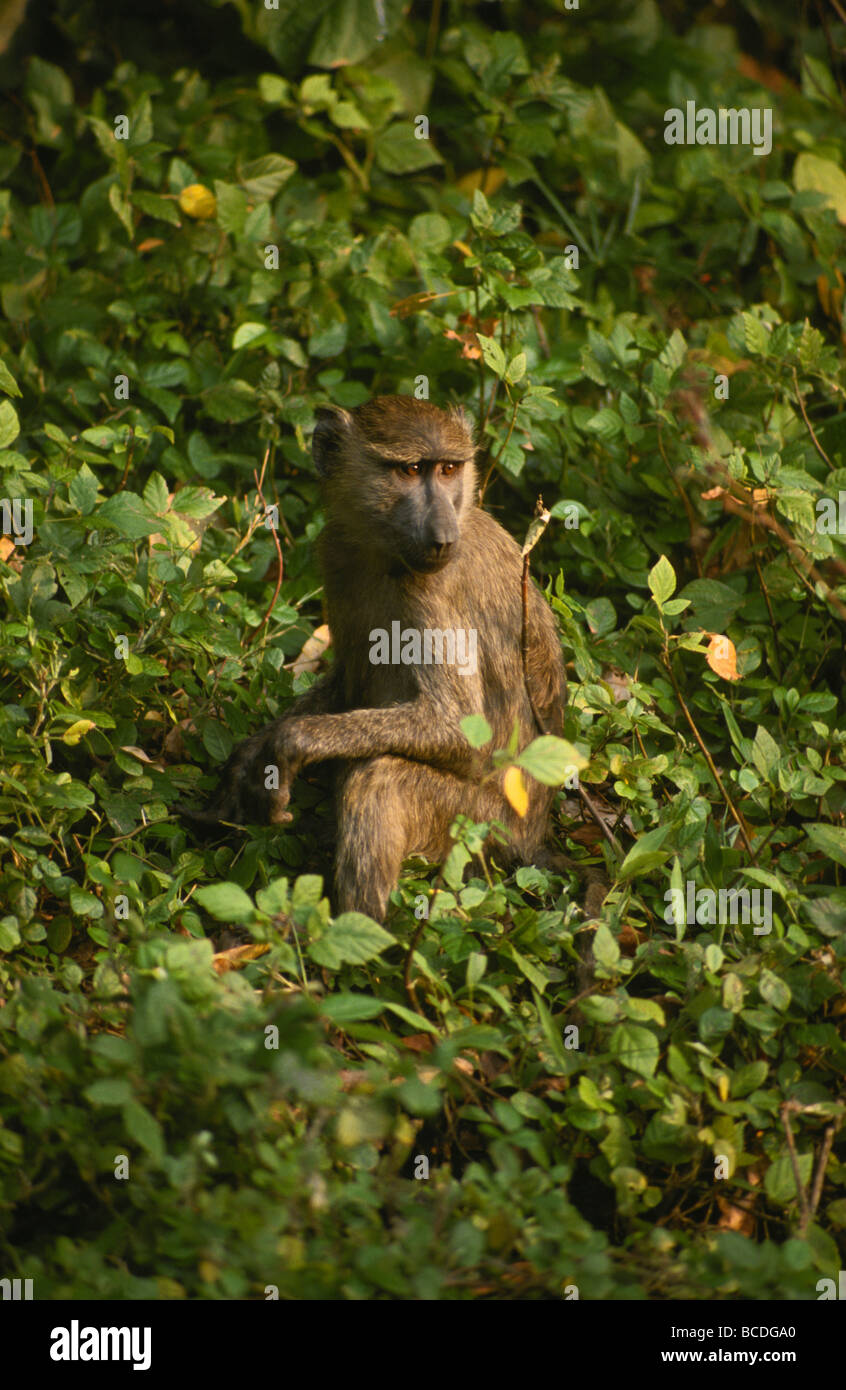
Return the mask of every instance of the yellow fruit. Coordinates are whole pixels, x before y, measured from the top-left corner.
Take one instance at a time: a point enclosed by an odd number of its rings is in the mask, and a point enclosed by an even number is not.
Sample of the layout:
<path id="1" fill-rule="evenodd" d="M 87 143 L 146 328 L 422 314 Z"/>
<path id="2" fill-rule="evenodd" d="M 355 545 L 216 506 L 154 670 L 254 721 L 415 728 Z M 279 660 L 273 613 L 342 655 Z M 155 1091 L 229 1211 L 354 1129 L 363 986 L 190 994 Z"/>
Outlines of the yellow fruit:
<path id="1" fill-rule="evenodd" d="M 178 200 L 181 210 L 187 215 L 198 220 L 208 220 L 214 218 L 216 211 L 216 199 L 212 191 L 202 184 L 193 184 L 183 189 L 179 195 Z"/>

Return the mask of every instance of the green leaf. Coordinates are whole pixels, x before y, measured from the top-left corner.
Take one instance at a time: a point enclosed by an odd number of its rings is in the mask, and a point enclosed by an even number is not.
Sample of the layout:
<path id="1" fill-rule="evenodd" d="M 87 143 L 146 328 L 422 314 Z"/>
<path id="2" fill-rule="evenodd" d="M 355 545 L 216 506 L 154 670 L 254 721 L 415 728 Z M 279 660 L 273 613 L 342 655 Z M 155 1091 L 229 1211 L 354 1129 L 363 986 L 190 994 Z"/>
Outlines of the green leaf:
<path id="1" fill-rule="evenodd" d="M 821 194 L 827 206 L 831 208 L 841 223 L 846 223 L 846 173 L 836 162 L 807 151 L 802 151 L 796 158 L 793 169 L 794 186 L 800 191 L 813 191 Z"/>
<path id="2" fill-rule="evenodd" d="M 484 360 L 487 366 L 501 379 L 505 376 L 506 368 L 506 359 L 503 351 L 497 340 L 478 332 L 477 337 L 482 350 Z"/>
<path id="3" fill-rule="evenodd" d="M 280 154 L 267 154 L 245 164 L 241 172 L 241 184 L 248 195 L 254 202 L 269 202 L 295 172 L 297 167 L 294 161 Z"/>
<path id="4" fill-rule="evenodd" d="M 140 539 L 155 533 L 159 528 L 159 520 L 151 512 L 140 496 L 131 491 L 123 491 L 108 497 L 98 508 L 95 514 L 97 522 L 106 523 L 131 539 Z"/>
<path id="5" fill-rule="evenodd" d="M 587 766 L 588 760 L 573 747 L 569 742 L 554 735 L 542 735 L 531 742 L 516 759 L 517 764 L 537 780 L 547 786 L 562 785 L 572 773 Z"/>
<path id="6" fill-rule="evenodd" d="M 287 913 L 290 903 L 289 884 L 287 878 L 277 878 L 265 887 L 260 889 L 256 893 L 256 903 L 260 910 L 270 916 L 274 916 Z"/>
<path id="7" fill-rule="evenodd" d="M 376 161 L 382 171 L 389 174 L 402 175 L 435 165 L 440 165 L 444 162 L 430 139 L 416 138 L 414 125 L 409 121 L 396 121 L 376 137 L 375 144 Z"/>
<path id="8" fill-rule="evenodd" d="M 195 894 L 196 900 L 217 920 L 227 922 L 245 922 L 251 919 L 254 913 L 254 909 L 251 899 L 239 885 L 231 882 L 203 886 Z"/>
<path id="9" fill-rule="evenodd" d="M 262 338 L 271 331 L 265 325 L 258 322 L 244 322 L 237 328 L 233 336 L 232 345 L 234 350 L 238 350 Z"/>
<path id="10" fill-rule="evenodd" d="M 525 352 L 521 352 L 514 357 L 508 365 L 505 376 L 505 380 L 510 384 L 514 384 L 520 381 L 525 374 L 527 363 L 527 356 Z"/>
<path id="11" fill-rule="evenodd" d="M 627 1022 L 617 1025 L 611 1035 L 609 1051 L 615 1057 L 629 1070 L 649 1079 L 654 1075 L 659 1059 L 659 1041 L 650 1028 Z"/>
<path id="12" fill-rule="evenodd" d="M 757 770 L 766 781 L 771 781 L 776 770 L 781 757 L 781 751 L 771 734 L 760 724 L 757 728 L 751 754 L 752 760 Z"/>
<path id="13" fill-rule="evenodd" d="M 486 955 L 481 952 L 472 952 L 467 959 L 465 982 L 468 989 L 473 989 L 479 982 L 486 972 L 488 960 Z M 546 987 L 545 979 L 540 989 Z"/>
<path id="14" fill-rule="evenodd" d="M 665 825 L 641 835 L 638 840 L 626 856 L 617 873 L 618 880 L 623 881 L 646 874 L 659 865 L 665 862 L 671 852 L 661 848 L 670 831 L 670 827 Z"/>
<path id="15" fill-rule="evenodd" d="M 659 609 L 663 603 L 672 596 L 676 588 L 677 582 L 674 570 L 666 556 L 662 555 L 658 561 L 649 572 L 648 581 L 650 590 Z"/>
<path id="16" fill-rule="evenodd" d="M 805 833 L 812 847 L 843 867 L 846 867 L 846 828 L 820 823 L 809 823 L 804 826 Z"/>
<path id="17" fill-rule="evenodd" d="M 133 206 L 146 215 L 176 226 L 180 225 L 180 211 L 175 201 L 145 190 L 134 189 L 131 194 L 131 201 Z"/>
<path id="18" fill-rule="evenodd" d="M 164 1157 L 165 1149 L 161 1127 L 153 1115 L 142 1105 L 136 1101 L 131 1101 L 123 1107 L 123 1119 L 127 1135 L 144 1149 L 154 1160 L 159 1161 Z"/>
<path id="19" fill-rule="evenodd" d="M 5 363 L 0 360 L 0 389 L 13 396 L 18 397 L 22 395 L 21 390 Z"/>
<path id="20" fill-rule="evenodd" d="M 744 997 L 743 981 L 735 972 L 729 972 L 723 977 L 722 986 L 722 1007 L 731 1013 L 739 1013 L 743 1007 Z M 766 1063 L 763 1069 L 766 1075 Z"/>
<path id="21" fill-rule="evenodd" d="M 112 1077 L 99 1080 L 86 1087 L 83 1093 L 92 1103 L 99 1105 L 121 1106 L 132 1101 L 134 1097 L 132 1087 L 129 1081 L 123 1078 L 116 1078 Z"/>
<path id="22" fill-rule="evenodd" d="M 609 970 L 614 970 L 620 960 L 620 947 L 618 941 L 607 926 L 602 922 L 595 932 L 592 945 L 593 954 L 596 962 Z"/>
<path id="23" fill-rule="evenodd" d="M 771 971 L 765 967 L 761 973 L 758 983 L 759 992 L 766 1003 L 780 1012 L 786 1011 L 790 1004 L 792 996 L 789 986 Z"/>
<path id="24" fill-rule="evenodd" d="M 480 749 L 492 740 L 493 732 L 491 727 L 483 715 L 476 714 L 467 716 L 460 721 L 459 727 L 473 748 Z"/>
<path id="25" fill-rule="evenodd" d="M 98 919 L 104 915 L 104 907 L 102 902 L 93 894 L 74 885 L 69 891 L 69 903 L 71 910 L 75 915 L 91 917 Z"/>
<path id="26" fill-rule="evenodd" d="M 7 449 L 18 436 L 20 432 L 20 426 L 16 410 L 9 400 L 3 400 L 0 404 L 0 449 Z"/>
<path id="27" fill-rule="evenodd" d="M 682 589 L 680 597 L 691 600 L 694 615 L 705 629 L 723 634 L 745 601 L 745 596 L 730 586 L 712 579 L 699 579 L 690 582 Z"/>
<path id="28" fill-rule="evenodd" d="M 79 511 L 81 515 L 86 516 L 90 515 L 94 509 L 100 484 L 96 476 L 87 464 L 83 464 L 79 471 L 69 485 L 68 496 L 71 505 Z"/>
<path id="29" fill-rule="evenodd" d="M 783 1154 L 770 1165 L 765 1175 L 764 1186 L 768 1196 L 780 1206 L 787 1206 L 798 1197 L 793 1167 L 789 1154 Z M 812 1173 L 813 1157 L 812 1153 L 798 1154 L 798 1166 L 801 1183 L 806 1190 Z"/>
<path id="30" fill-rule="evenodd" d="M 7 952 L 13 950 L 21 944 L 21 939 L 18 921 L 14 916 L 7 916 L 0 919 L 0 951 Z"/>
<path id="31" fill-rule="evenodd" d="M 745 1065 L 733 1073 L 731 1080 L 731 1098 L 741 1098 L 760 1088 L 766 1080 L 769 1070 L 768 1064 L 763 1059 Z"/>
<path id="32" fill-rule="evenodd" d="M 511 942 L 507 942 L 501 949 L 501 954 L 510 956 L 526 979 L 532 984 L 539 994 L 543 993 L 549 983 L 548 976 L 518 951 Z"/>
<path id="33" fill-rule="evenodd" d="M 394 32 L 402 20 L 403 12 L 402 0 L 380 0 L 378 7 L 369 0 L 335 0 L 321 23 L 308 56 L 309 65 L 333 69 L 342 65 L 361 63 L 385 39 Z"/>
<path id="34" fill-rule="evenodd" d="M 308 954 L 316 963 L 330 969 L 338 969 L 344 964 L 362 964 L 370 960 L 395 943 L 395 938 L 364 914 L 357 912 L 347 912 L 338 916 L 318 940 L 311 942 L 308 948 Z"/>
<path id="35" fill-rule="evenodd" d="M 378 1016 L 385 1008 L 385 1002 L 368 996 L 349 993 L 340 993 L 326 998 L 321 1005 L 321 1013 L 337 1025 L 342 1026 L 347 1023 L 370 1019 Z"/>

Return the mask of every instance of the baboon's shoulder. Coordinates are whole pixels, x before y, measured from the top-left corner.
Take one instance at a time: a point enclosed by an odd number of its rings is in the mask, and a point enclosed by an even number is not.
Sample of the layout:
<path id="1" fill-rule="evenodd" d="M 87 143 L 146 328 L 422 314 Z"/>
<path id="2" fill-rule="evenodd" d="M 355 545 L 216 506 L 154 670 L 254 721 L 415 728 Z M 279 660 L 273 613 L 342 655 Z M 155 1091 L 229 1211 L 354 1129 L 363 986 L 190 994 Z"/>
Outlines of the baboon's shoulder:
<path id="1" fill-rule="evenodd" d="M 476 505 L 469 513 L 465 525 L 465 532 L 473 545 L 489 554 L 497 556 L 511 567 L 520 565 L 520 548 L 515 540 L 494 516 Z"/>

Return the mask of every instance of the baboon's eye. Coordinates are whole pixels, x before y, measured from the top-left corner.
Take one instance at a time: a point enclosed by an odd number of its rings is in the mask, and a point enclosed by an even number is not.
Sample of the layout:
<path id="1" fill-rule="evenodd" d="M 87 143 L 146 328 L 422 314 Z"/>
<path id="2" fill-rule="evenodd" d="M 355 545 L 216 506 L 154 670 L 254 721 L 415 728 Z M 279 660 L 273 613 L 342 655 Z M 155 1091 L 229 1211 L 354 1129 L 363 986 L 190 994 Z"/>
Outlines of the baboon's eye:
<path id="1" fill-rule="evenodd" d="M 420 462 L 411 462 L 400 466 L 399 470 L 404 476 L 411 477 L 415 477 L 420 474 L 422 466 Z"/>
<path id="2" fill-rule="evenodd" d="M 444 477 L 449 477 L 456 473 L 460 469 L 461 464 L 455 461 L 446 461 L 441 464 L 441 472 Z"/>

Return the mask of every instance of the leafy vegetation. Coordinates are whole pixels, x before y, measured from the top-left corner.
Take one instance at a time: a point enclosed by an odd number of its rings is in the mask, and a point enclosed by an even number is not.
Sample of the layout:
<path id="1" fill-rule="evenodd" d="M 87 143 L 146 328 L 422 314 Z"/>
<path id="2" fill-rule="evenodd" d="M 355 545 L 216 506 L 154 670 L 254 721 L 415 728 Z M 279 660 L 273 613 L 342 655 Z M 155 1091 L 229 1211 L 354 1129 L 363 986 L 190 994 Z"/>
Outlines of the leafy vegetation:
<path id="1" fill-rule="evenodd" d="M 846 479 L 844 69 L 831 59 L 846 31 L 768 18 L 769 66 L 748 55 L 763 38 L 746 9 L 678 31 L 651 0 L 565 5 L 370 6 L 350 0 L 166 7 L 161 20 L 57 0 L 34 57 L 26 28 L 6 59 L 14 85 L 0 145 L 0 486 L 3 498 L 0 740 L 0 1273 L 35 1278 L 38 1297 L 211 1297 L 440 1298 L 813 1298 L 846 1258 L 846 1152 L 844 1148 Z M 572 683 L 566 737 L 580 754 L 582 783 L 614 821 L 617 853 L 561 790 L 558 837 L 609 876 L 602 918 L 586 920 L 579 882 L 530 866 L 505 879 L 474 825 L 461 824 L 445 866 L 409 865 L 384 929 L 355 913 L 331 919 L 322 881 L 329 798 L 318 781 L 297 783 L 294 823 L 203 845 L 181 816 L 240 738 L 277 714 L 314 674 L 291 666 L 322 618 L 314 546 L 322 514 L 307 442 L 318 404 L 421 389 L 476 410 L 486 504 L 522 540 L 540 492 L 553 516 L 531 559 L 559 620 Z M 664 142 L 664 112 L 695 106 L 773 110 L 773 149 Z M 524 757 L 523 771 L 564 783 L 555 747 Z"/>

